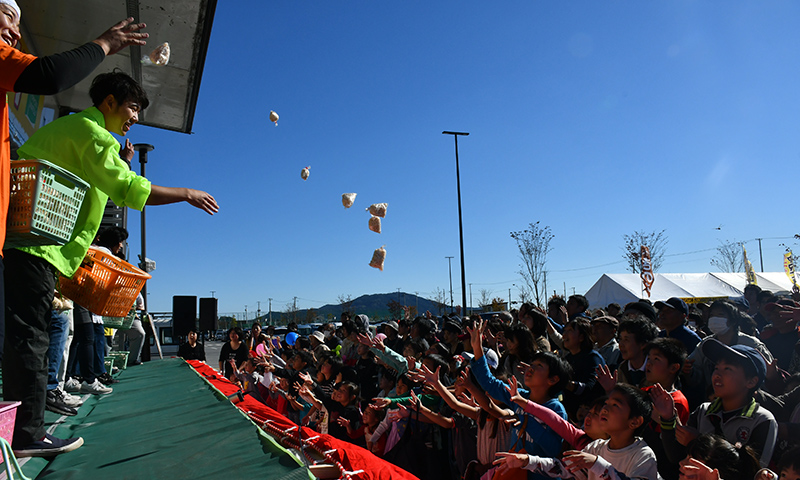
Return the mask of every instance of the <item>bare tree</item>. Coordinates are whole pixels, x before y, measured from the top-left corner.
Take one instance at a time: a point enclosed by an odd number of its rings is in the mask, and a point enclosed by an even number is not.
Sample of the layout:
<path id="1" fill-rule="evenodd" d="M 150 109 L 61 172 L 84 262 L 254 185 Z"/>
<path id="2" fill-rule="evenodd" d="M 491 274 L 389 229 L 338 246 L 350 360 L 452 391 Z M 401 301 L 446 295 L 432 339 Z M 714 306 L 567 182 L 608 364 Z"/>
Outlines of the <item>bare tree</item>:
<path id="1" fill-rule="evenodd" d="M 434 297 L 433 302 L 435 303 L 440 315 L 444 312 L 447 306 L 447 298 L 446 291 L 437 287 L 436 291 L 434 293 Z"/>
<path id="2" fill-rule="evenodd" d="M 716 247 L 717 253 L 711 259 L 710 263 L 722 272 L 740 272 L 744 271 L 744 262 L 743 251 L 741 242 L 731 241 L 724 242 L 720 241 L 720 245 Z"/>
<path id="3" fill-rule="evenodd" d="M 343 313 L 347 313 L 354 314 L 353 307 L 352 309 L 353 301 L 351 294 L 342 294 L 337 297 Z"/>
<path id="4" fill-rule="evenodd" d="M 643 245 L 648 247 L 650 251 L 652 270 L 654 274 L 661 267 L 666 250 L 668 240 L 665 234 L 665 229 L 659 232 L 654 231 L 650 232 L 636 231 L 632 234 L 628 235 L 623 235 L 624 243 L 623 249 L 624 251 L 623 258 L 626 260 L 628 268 L 632 273 L 641 274 L 641 248 Z"/>
<path id="5" fill-rule="evenodd" d="M 297 322 L 297 315 L 298 309 L 296 305 L 296 301 L 291 302 L 287 302 L 284 313 L 289 320 L 293 322 Z"/>
<path id="6" fill-rule="evenodd" d="M 549 226 L 541 227 L 539 222 L 529 224 L 529 229 L 509 233 L 515 241 L 520 251 L 520 257 L 523 262 L 518 273 L 522 276 L 531 292 L 535 303 L 540 306 L 546 301 L 546 294 L 543 281 L 546 277 L 546 263 L 547 255 L 552 249 L 550 242 L 554 237 Z"/>
<path id="7" fill-rule="evenodd" d="M 492 302 L 491 296 L 492 292 L 487 289 L 481 289 L 479 292 L 480 297 L 478 302 L 481 309 L 485 311 L 487 310 L 487 306 L 490 306 Z"/>

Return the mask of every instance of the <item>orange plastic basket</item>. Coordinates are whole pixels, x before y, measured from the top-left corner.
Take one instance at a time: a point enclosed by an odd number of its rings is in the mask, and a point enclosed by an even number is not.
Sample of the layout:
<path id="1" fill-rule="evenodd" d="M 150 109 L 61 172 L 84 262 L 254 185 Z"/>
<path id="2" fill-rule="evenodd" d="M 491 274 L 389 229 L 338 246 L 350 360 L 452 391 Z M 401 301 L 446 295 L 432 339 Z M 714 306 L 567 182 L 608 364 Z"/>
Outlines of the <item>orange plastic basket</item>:
<path id="1" fill-rule="evenodd" d="M 146 281 L 151 275 L 116 257 L 101 250 L 90 248 L 80 267 L 72 278 L 60 277 L 60 289 L 62 294 L 97 315 L 113 317 L 125 317 L 129 312 Z"/>

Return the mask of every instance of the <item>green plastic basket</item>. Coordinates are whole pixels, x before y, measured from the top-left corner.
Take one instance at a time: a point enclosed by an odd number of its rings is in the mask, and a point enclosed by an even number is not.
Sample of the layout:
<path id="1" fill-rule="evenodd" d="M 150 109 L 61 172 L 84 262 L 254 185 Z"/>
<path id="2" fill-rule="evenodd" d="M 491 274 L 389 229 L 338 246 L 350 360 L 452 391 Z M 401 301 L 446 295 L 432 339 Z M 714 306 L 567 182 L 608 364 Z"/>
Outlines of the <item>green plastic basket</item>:
<path id="1" fill-rule="evenodd" d="M 106 360 L 110 360 L 113 362 L 113 366 L 115 366 L 121 370 L 126 369 L 127 365 L 127 360 L 130 352 L 124 351 L 113 351 L 106 355 Z"/>
<path id="2" fill-rule="evenodd" d="M 130 329 L 135 318 L 135 310 L 131 308 L 131 310 L 126 317 L 117 317 L 103 316 L 103 324 L 105 328 L 111 328 L 123 330 L 128 330 Z"/>
<path id="3" fill-rule="evenodd" d="M 71 172 L 43 160 L 12 160 L 10 171 L 10 201 L 7 222 L 7 234 L 4 248 L 44 245 L 62 245 L 70 241 L 81 205 L 89 184 Z"/>

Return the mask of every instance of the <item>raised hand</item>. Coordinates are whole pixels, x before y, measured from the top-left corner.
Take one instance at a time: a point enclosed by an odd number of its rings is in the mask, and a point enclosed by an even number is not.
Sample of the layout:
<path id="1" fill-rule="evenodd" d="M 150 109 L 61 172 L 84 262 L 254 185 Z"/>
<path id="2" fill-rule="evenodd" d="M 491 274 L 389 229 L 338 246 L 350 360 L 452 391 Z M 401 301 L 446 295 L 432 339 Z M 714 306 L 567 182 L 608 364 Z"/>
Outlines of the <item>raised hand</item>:
<path id="1" fill-rule="evenodd" d="M 359 343 L 363 344 L 369 347 L 373 347 L 373 342 L 371 338 L 368 335 L 359 333 L 357 336 Z"/>
<path id="2" fill-rule="evenodd" d="M 510 385 L 506 388 L 509 393 L 511 397 L 510 400 L 522 406 L 527 404 L 527 400 L 519 394 L 518 387 L 518 383 L 516 377 L 512 375 L 510 378 Z"/>
<path id="3" fill-rule="evenodd" d="M 440 376 L 441 366 L 437 367 L 436 371 L 434 373 L 423 364 L 418 373 L 422 376 L 422 380 L 427 384 L 435 386 L 439 382 Z"/>
<path id="4" fill-rule="evenodd" d="M 655 384 L 650 390 L 649 393 L 653 406 L 654 411 L 663 419 L 667 420 L 675 417 L 675 406 L 673 397 L 659 384 Z"/>
<path id="5" fill-rule="evenodd" d="M 211 215 L 215 214 L 220 210 L 215 198 L 206 192 L 194 189 L 188 189 L 188 197 L 187 202 L 191 205 L 202 210 Z"/>
<path id="6" fill-rule="evenodd" d="M 140 30 L 146 27 L 145 23 L 133 24 L 133 17 L 129 17 L 113 26 L 93 41 L 103 49 L 106 55 L 112 55 L 131 45 L 146 45 L 145 39 L 149 37 L 149 33 L 139 33 Z"/>
<path id="7" fill-rule="evenodd" d="M 610 392 L 614 387 L 617 383 L 618 379 L 616 370 L 612 373 L 610 369 L 607 365 L 599 365 L 596 369 L 597 377 L 597 381 L 602 387 L 606 393 Z"/>
<path id="8" fill-rule="evenodd" d="M 310 374 L 301 371 L 301 372 L 298 373 L 298 377 L 303 381 L 303 385 L 309 386 L 313 385 L 313 381 L 310 375 Z"/>
<path id="9" fill-rule="evenodd" d="M 486 328 L 486 326 L 481 318 L 475 325 L 474 327 L 467 327 L 467 331 L 469 332 L 471 344 L 473 349 L 473 353 L 477 359 L 483 356 L 482 337 L 484 331 Z"/>

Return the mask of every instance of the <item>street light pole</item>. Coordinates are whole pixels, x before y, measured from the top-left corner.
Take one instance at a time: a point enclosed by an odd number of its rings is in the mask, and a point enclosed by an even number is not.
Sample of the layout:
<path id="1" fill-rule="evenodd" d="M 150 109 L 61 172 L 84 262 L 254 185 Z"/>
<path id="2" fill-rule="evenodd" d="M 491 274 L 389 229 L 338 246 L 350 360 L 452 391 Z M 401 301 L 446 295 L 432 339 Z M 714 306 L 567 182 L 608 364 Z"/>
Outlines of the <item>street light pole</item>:
<path id="1" fill-rule="evenodd" d="M 462 219 L 462 211 L 460 189 L 460 173 L 457 140 L 458 136 L 467 136 L 470 134 L 466 132 L 461 132 L 443 131 L 442 134 L 448 134 L 453 135 L 455 142 L 455 153 L 456 163 L 457 185 L 458 206 L 459 226 L 460 253 L 461 267 L 461 276 L 462 298 L 462 308 L 467 309 L 466 294 L 465 265 L 464 254 L 463 230 Z"/>
<path id="2" fill-rule="evenodd" d="M 142 143 L 134 144 L 134 150 L 139 153 L 139 159 L 141 167 L 141 176 L 146 178 L 145 173 L 148 153 L 154 149 L 154 145 Z M 143 206 L 141 210 L 140 220 L 141 220 L 140 228 L 141 236 L 141 267 L 145 267 L 146 257 L 146 218 L 145 207 Z M 145 311 L 148 311 L 148 304 L 147 285 L 146 281 L 141 292 L 144 302 Z"/>
<path id="3" fill-rule="evenodd" d="M 449 270 L 450 286 L 451 308 L 451 314 L 453 313 L 454 309 L 453 302 L 454 304 L 453 296 L 452 275 L 451 260 L 455 257 L 451 256 L 447 256 L 444 258 L 448 259 Z"/>

